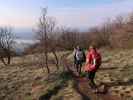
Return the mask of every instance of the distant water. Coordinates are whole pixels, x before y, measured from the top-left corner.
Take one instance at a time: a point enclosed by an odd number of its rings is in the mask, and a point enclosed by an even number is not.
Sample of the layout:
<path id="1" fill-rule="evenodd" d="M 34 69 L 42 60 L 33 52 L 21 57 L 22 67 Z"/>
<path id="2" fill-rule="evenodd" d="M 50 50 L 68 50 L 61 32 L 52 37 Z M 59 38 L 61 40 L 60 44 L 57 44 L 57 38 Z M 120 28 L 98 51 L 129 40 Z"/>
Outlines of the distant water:
<path id="1" fill-rule="evenodd" d="M 21 54 L 24 50 L 26 48 L 31 45 L 35 43 L 36 41 L 34 38 L 34 33 L 32 29 L 33 28 L 27 28 L 29 27 L 25 28 L 14 28 L 14 34 L 16 38 L 14 42 L 15 42 L 13 45 L 13 49 L 17 52 L 15 53 Z"/>
<path id="2" fill-rule="evenodd" d="M 15 42 L 13 46 L 14 49 L 17 54 L 20 55 L 24 52 L 24 49 L 37 42 L 36 40 L 31 40 L 33 39 L 29 40 L 31 39 L 15 39 Z"/>
<path id="3" fill-rule="evenodd" d="M 15 35 L 16 37 L 22 40 L 22 39 L 28 41 L 26 40 L 30 40 L 34 38 L 35 34 L 35 33 L 32 28 L 16 28 L 14 29 Z"/>
<path id="4" fill-rule="evenodd" d="M 15 42 L 19 44 L 23 44 L 24 43 L 29 44 L 33 44 L 37 41 L 36 40 L 30 39 L 15 39 Z"/>

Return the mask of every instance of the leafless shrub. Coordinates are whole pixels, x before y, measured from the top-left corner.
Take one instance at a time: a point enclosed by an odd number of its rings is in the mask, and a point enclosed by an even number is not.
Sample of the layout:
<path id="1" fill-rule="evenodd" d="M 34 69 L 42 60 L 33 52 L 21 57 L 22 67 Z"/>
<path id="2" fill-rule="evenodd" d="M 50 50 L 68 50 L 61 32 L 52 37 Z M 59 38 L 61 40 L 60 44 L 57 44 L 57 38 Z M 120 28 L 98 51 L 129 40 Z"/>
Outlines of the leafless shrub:
<path id="1" fill-rule="evenodd" d="M 6 65 L 11 63 L 12 52 L 12 48 L 14 41 L 14 35 L 12 31 L 12 28 L 10 27 L 0 27 L 0 60 L 4 63 L 2 64 Z"/>

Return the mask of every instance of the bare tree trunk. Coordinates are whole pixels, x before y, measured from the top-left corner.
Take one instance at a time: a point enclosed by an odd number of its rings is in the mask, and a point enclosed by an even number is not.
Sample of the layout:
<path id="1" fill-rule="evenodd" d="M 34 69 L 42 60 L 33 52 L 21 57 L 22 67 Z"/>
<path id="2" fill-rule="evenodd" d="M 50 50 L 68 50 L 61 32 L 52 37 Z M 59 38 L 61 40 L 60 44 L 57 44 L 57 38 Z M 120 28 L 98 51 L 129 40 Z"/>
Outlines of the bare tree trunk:
<path id="1" fill-rule="evenodd" d="M 7 58 L 7 64 L 9 65 L 11 62 L 11 52 L 9 47 L 7 52 L 6 50 Z"/>
<path id="2" fill-rule="evenodd" d="M 48 74 L 49 72 L 50 74 L 50 70 L 48 64 L 48 44 L 47 40 L 48 40 L 46 28 L 46 27 L 45 25 L 45 30 L 43 30 L 45 37 L 44 36 L 45 41 L 44 44 L 44 48 L 45 52 L 44 50 L 45 56 L 45 62 Z"/>
<path id="3" fill-rule="evenodd" d="M 48 55 L 46 50 L 45 53 L 45 62 L 48 74 L 49 72 L 50 74 L 50 70 L 48 64 Z"/>
<path id="4" fill-rule="evenodd" d="M 11 62 L 11 56 L 8 56 L 7 59 L 8 60 L 7 63 L 8 64 L 12 63 Z"/>
<path id="5" fill-rule="evenodd" d="M 0 59 L 5 66 L 7 65 L 3 57 L 0 57 Z"/>
<path id="6" fill-rule="evenodd" d="M 55 63 L 58 71 L 59 69 L 59 62 L 56 52 L 52 50 L 52 52 L 55 58 Z"/>

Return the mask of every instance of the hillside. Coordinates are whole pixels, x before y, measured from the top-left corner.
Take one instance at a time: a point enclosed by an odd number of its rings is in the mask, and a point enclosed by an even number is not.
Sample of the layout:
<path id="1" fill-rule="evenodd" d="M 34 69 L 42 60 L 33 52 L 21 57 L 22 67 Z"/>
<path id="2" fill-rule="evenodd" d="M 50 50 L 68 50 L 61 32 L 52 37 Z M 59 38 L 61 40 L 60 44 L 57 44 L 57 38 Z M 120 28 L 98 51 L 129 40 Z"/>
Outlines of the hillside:
<path id="1" fill-rule="evenodd" d="M 75 81 L 75 77 L 74 79 L 72 75 L 71 77 L 71 73 L 64 72 L 64 63 L 61 63 L 59 72 L 57 71 L 55 66 L 52 64 L 50 64 L 50 69 L 51 67 L 52 71 L 48 76 L 47 72 L 37 65 L 37 55 L 29 55 L 31 56 L 20 57 L 22 58 L 17 57 L 13 59 L 13 63 L 9 66 L 3 66 L 1 62 L 0 66 L 0 90 L 1 88 L 0 95 L 0 100 L 52 100 L 84 100 L 83 94 L 81 92 L 83 91 L 78 91 L 76 85 L 78 81 Z M 133 98 L 133 50 L 112 50 L 114 51 L 102 49 L 101 51 L 103 58 L 103 63 L 99 71 L 97 72 L 96 77 L 96 81 L 97 85 L 101 83 L 105 83 L 108 87 L 108 92 L 112 94 L 112 95 L 116 95 L 121 97 L 125 100 L 132 100 Z M 72 60 L 72 56 L 71 54 L 67 56 L 65 57 L 70 61 Z M 65 52 L 58 54 L 61 55 L 65 54 Z M 71 65 L 70 63 L 69 67 L 73 67 Z"/>

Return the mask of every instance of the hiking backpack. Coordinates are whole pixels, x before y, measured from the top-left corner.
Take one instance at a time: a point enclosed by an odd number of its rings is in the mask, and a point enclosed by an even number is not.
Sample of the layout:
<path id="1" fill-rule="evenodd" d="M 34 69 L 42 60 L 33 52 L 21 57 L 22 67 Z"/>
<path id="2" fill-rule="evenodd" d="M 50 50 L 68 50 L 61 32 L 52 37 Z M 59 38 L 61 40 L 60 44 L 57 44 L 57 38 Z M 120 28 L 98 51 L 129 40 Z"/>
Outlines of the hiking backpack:
<path id="1" fill-rule="evenodd" d="M 100 66 L 102 61 L 101 60 L 101 56 L 97 51 L 94 55 L 93 53 L 93 59 L 96 59 L 96 66 Z"/>
<path id="2" fill-rule="evenodd" d="M 85 62 L 86 57 L 84 51 L 81 50 L 77 50 L 75 54 L 76 60 L 81 60 L 79 61 Z"/>

